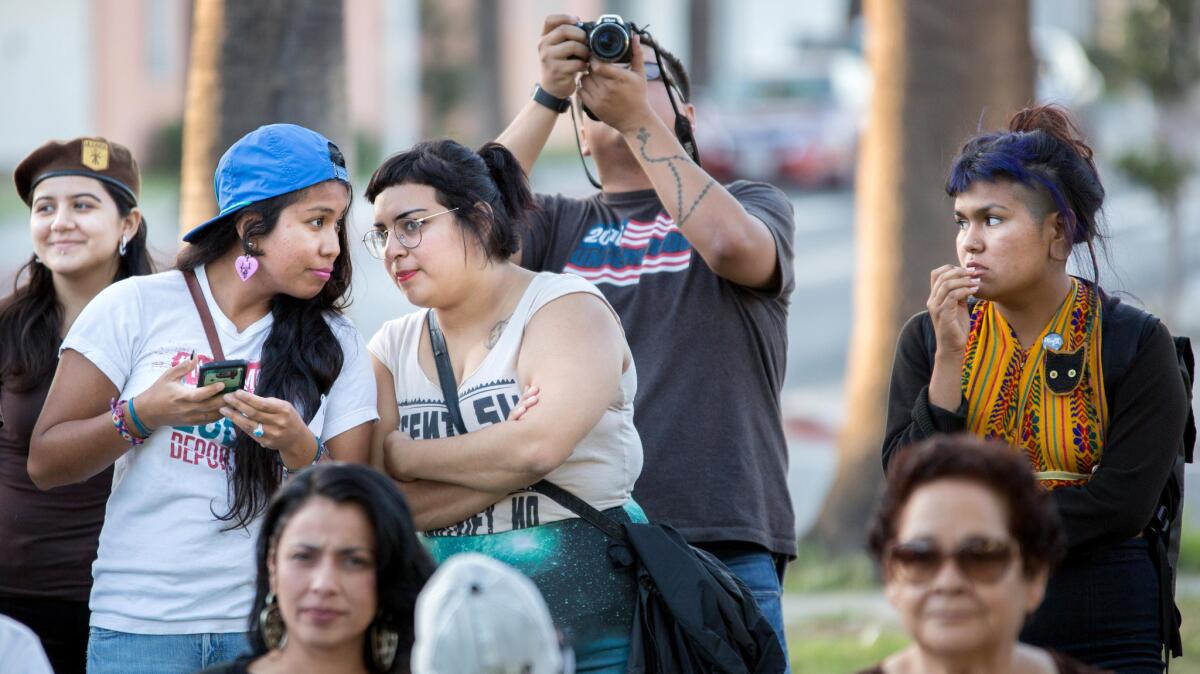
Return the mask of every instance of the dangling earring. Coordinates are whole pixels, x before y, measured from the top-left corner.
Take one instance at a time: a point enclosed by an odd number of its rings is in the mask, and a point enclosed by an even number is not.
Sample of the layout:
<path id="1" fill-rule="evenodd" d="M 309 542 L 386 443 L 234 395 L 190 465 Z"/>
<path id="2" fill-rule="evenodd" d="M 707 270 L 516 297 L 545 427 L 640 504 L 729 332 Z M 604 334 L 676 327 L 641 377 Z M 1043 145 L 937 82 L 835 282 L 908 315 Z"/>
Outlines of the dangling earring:
<path id="1" fill-rule="evenodd" d="M 33 262 L 36 264 L 42 264 L 42 261 L 40 257 L 36 254 L 34 254 L 33 258 Z"/>
<path id="2" fill-rule="evenodd" d="M 259 628 L 264 642 L 269 650 L 282 649 L 287 642 L 287 629 L 279 609 L 275 592 L 268 592 L 264 606 L 259 615 Z"/>
<path id="3" fill-rule="evenodd" d="M 124 234 L 123 233 L 120 243 L 118 251 L 119 256 L 125 256 L 127 251 L 128 235 Z"/>
<path id="4" fill-rule="evenodd" d="M 242 282 L 245 282 L 258 271 L 259 264 L 257 258 L 249 253 L 254 250 L 254 244 L 247 242 L 244 246 L 245 254 L 235 259 L 235 269 L 238 276 Z"/>
<path id="5" fill-rule="evenodd" d="M 399 634 L 395 631 L 383 626 L 382 618 L 378 617 L 370 629 L 370 635 L 373 659 L 378 669 L 385 671 L 390 670 L 397 654 L 399 642 Z"/>

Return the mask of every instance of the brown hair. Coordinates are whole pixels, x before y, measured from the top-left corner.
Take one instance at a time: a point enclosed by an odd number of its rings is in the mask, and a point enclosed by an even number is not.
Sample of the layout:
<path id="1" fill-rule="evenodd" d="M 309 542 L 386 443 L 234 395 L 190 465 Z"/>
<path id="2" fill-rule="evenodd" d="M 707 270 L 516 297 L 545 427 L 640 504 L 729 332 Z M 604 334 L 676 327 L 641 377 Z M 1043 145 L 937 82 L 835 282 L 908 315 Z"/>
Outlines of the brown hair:
<path id="1" fill-rule="evenodd" d="M 965 480 L 989 488 L 1006 507 L 1009 532 L 1018 543 L 1026 574 L 1030 574 L 1043 567 L 1053 567 L 1065 553 L 1064 536 L 1060 519 L 1049 493 L 1038 484 L 1024 455 L 1003 444 L 964 434 L 949 436 L 937 436 L 903 450 L 890 465 L 889 478 L 881 506 L 874 519 L 868 537 L 868 549 L 877 560 L 881 559 L 885 547 L 895 539 L 904 507 L 918 488 L 942 480 Z"/>

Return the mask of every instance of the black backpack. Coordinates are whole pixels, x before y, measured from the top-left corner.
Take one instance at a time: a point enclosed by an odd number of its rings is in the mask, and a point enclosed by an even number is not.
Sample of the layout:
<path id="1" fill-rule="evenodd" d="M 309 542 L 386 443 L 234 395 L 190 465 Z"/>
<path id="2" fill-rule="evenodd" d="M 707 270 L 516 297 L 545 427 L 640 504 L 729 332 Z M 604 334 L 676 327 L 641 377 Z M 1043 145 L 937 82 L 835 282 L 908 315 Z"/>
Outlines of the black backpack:
<path id="1" fill-rule="evenodd" d="M 1192 462 L 1196 436 L 1196 426 L 1191 403 L 1195 369 L 1194 357 L 1189 337 L 1173 337 L 1181 376 L 1187 392 L 1188 414 L 1175 463 L 1150 521 L 1142 533 L 1148 542 L 1152 560 L 1159 572 L 1160 601 L 1160 623 L 1163 630 L 1162 639 L 1172 658 L 1183 655 L 1180 631 L 1181 615 L 1174 600 L 1175 583 L 1182 525 L 1185 464 Z M 1111 401 L 1128 370 L 1142 342 L 1160 320 L 1149 313 L 1122 302 L 1117 298 L 1105 296 L 1103 301 L 1102 344 L 1102 361 L 1105 377 L 1106 398 Z"/>
<path id="2" fill-rule="evenodd" d="M 544 479 L 531 486 L 607 534 L 613 541 L 607 552 L 615 567 L 634 575 L 637 594 L 627 672 L 631 674 L 751 673 L 770 674 L 785 671 L 787 663 L 780 641 L 759 608 L 751 590 L 711 554 L 690 545 L 671 526 L 622 522 L 612 519 L 562 488 Z M 441 387 L 451 422 L 460 433 L 465 434 L 453 373 L 443 335 L 432 310 L 427 313 L 427 325 Z"/>

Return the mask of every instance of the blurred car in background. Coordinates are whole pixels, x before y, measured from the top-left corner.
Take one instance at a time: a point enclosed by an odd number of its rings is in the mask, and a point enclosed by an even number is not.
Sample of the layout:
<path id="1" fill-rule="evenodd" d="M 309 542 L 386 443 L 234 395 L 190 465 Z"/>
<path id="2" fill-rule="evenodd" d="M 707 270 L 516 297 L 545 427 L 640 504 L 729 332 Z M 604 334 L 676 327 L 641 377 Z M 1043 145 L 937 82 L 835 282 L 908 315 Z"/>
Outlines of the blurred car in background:
<path id="1" fill-rule="evenodd" d="M 715 90 L 698 105 L 697 138 L 703 163 L 708 172 L 721 182 L 742 179 L 765 181 L 785 187 L 814 189 L 846 186 L 853 180 L 860 116 L 858 109 L 840 96 L 832 67 L 815 67 L 808 70 L 794 69 L 781 73 L 739 78 Z"/>

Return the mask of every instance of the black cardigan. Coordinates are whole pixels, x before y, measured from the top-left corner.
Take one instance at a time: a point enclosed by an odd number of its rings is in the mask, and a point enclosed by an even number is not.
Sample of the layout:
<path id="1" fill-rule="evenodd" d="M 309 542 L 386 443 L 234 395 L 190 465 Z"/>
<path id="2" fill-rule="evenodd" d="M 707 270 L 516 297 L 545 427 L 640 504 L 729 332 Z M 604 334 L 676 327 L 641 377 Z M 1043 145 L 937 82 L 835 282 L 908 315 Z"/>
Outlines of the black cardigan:
<path id="1" fill-rule="evenodd" d="M 1109 372 L 1104 371 L 1109 421 L 1099 466 L 1090 481 L 1084 485 L 1060 487 L 1051 492 L 1064 523 L 1069 553 L 1113 545 L 1138 535 L 1149 522 L 1179 451 L 1188 412 L 1188 398 L 1180 372 L 1174 344 L 1166 327 L 1157 320 L 1146 321 L 1143 327 L 1132 321 L 1105 321 L 1120 300 L 1104 297 L 1101 339 L 1108 339 L 1112 331 L 1143 329 L 1136 339 L 1137 351 L 1120 381 L 1109 381 Z M 954 412 L 931 405 L 927 393 L 933 365 L 931 355 L 935 352 L 934 333 L 928 311 L 913 316 L 901 330 L 892 370 L 882 457 L 885 470 L 892 457 L 903 447 L 932 435 L 966 431 L 966 401 Z"/>

